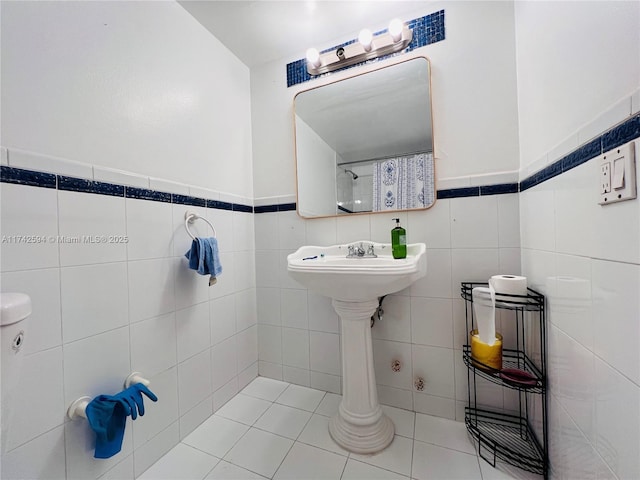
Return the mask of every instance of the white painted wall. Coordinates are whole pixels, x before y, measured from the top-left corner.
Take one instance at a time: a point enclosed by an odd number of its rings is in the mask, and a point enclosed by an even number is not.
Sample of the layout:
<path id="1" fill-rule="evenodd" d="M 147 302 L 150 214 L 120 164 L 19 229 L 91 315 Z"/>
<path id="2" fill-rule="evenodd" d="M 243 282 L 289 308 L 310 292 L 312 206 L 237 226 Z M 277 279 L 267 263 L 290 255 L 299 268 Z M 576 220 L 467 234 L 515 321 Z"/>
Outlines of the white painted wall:
<path id="1" fill-rule="evenodd" d="M 337 190 L 336 169 L 336 152 L 313 130 L 300 117 L 296 117 L 297 147 L 299 152 L 304 152 L 304 159 L 296 173 L 306 187 L 298 192 L 298 211 L 302 216 L 336 215 Z"/>
<path id="2" fill-rule="evenodd" d="M 204 187 L 252 198 L 251 131 L 248 69 L 178 4 L 173 2 L 12 2 L 2 2 L 2 145 L 7 147 Z"/>
<path id="3" fill-rule="evenodd" d="M 629 114 L 630 105 L 629 98 L 640 83 L 640 5 L 636 2 L 613 1 L 577 2 L 528 2 L 515 2 L 520 153 L 521 166 L 525 167 L 534 162 L 550 162 L 596 135 L 621 119 L 621 115 Z M 599 131 L 592 128 L 582 129 L 607 112 Z M 546 158 L 548 151 L 554 158 Z M 619 107 L 613 112 L 609 111 L 615 106 Z"/>
<path id="4" fill-rule="evenodd" d="M 602 207 L 597 204 L 596 182 L 598 165 L 593 160 L 520 194 L 520 208 L 522 251 L 522 271 L 532 287 L 544 293 L 548 300 L 550 460 L 553 478 L 640 478 L 640 354 L 638 349 L 640 308 L 640 200 L 636 200 Z M 636 2 L 516 2 L 516 25 L 519 115 L 522 175 L 527 175 L 559 158 L 581 144 L 640 111 L 640 5 Z M 636 141 L 636 160 L 640 152 L 639 137 Z"/>
<path id="5" fill-rule="evenodd" d="M 4 183 L 0 184 L 2 235 L 36 235 L 51 236 L 102 235 L 127 236 L 128 242 L 111 244 L 3 243 L 0 253 L 1 289 L 28 293 L 33 300 L 23 373 L 11 405 L 14 413 L 7 441 L 9 451 L 1 454 L 2 478 L 108 478 L 133 479 L 149 467 L 257 375 L 257 341 L 253 214 Z M 2 164 L 84 177 L 106 179 L 164 190 L 232 201 L 252 196 L 249 71 L 175 2 L 2 2 L 2 145 Z M 122 452 L 107 460 L 93 459 L 94 435 L 85 419 L 68 420 L 64 414 L 70 402 L 82 395 L 116 394 L 131 371 L 138 370 L 148 378 L 159 402 L 147 405 L 146 416 L 127 422 Z M 188 269 L 184 255 L 192 243 L 184 228 L 184 212 L 189 209 L 208 219 L 216 227 L 223 271 L 215 286 L 208 287 L 208 279 Z M 199 221 L 194 227 L 196 235 L 207 235 L 207 225 Z M 104 168 L 127 170 L 138 176 L 115 175 Z M 187 184 L 169 184 L 160 179 Z"/>
<path id="6" fill-rule="evenodd" d="M 419 55 L 427 56 L 431 60 L 432 76 L 434 133 L 438 178 L 444 178 L 518 170 L 518 130 L 513 13 L 513 3 L 506 2 L 423 2 L 417 11 L 402 18 L 407 20 L 445 9 L 446 39 L 402 56 L 402 60 Z M 295 193 L 294 143 L 292 123 L 293 98 L 297 92 L 354 74 L 349 70 L 287 88 L 285 64 L 303 57 L 307 46 L 300 46 L 300 54 L 296 57 L 268 63 L 251 70 L 252 121 L 255 182 L 254 187 L 255 197 L 267 197 Z M 346 36 L 316 47 L 323 49 L 353 38 Z M 388 16 L 379 20 L 381 29 L 395 15 L 390 5 Z M 358 73 L 374 67 L 356 68 Z M 384 62 L 393 63 L 393 59 Z"/>

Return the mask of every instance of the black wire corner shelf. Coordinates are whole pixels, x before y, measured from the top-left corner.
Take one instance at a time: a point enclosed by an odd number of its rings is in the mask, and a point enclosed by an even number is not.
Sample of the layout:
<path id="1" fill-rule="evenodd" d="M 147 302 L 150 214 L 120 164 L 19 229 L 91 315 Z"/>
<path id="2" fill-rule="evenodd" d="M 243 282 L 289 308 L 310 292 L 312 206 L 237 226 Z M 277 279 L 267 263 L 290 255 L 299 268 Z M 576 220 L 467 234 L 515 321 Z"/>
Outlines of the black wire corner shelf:
<path id="1" fill-rule="evenodd" d="M 473 358 L 471 354 L 471 347 L 468 345 L 463 345 L 463 359 L 466 366 L 475 370 L 476 374 L 494 383 L 513 389 L 524 389 L 531 393 L 543 393 L 545 386 L 545 381 L 542 373 L 532 360 L 522 351 L 509 349 L 503 349 L 502 354 L 502 360 L 503 368 L 500 370 L 495 369 Z M 520 370 L 528 374 L 526 378 L 519 379 L 504 373 L 510 369 Z"/>
<path id="2" fill-rule="evenodd" d="M 496 294 L 496 308 L 511 310 L 540 311 L 544 306 L 544 296 L 531 288 L 527 288 L 528 292 L 527 296 L 521 295 L 516 295 L 500 293 Z M 461 297 L 467 301 L 472 302 L 472 292 L 475 287 L 488 287 L 488 282 L 462 282 L 461 287 Z"/>
<path id="3" fill-rule="evenodd" d="M 546 390 L 547 386 L 545 296 L 528 287 L 527 295 L 512 295 L 496 292 L 495 309 L 513 311 L 511 315 L 502 318 L 503 326 L 505 321 L 513 322 L 514 331 L 506 348 L 501 349 L 502 361 L 499 370 L 481 362 L 472 356 L 470 344 L 463 345 L 463 361 L 467 367 L 468 393 L 468 405 L 465 409 L 465 424 L 470 434 L 477 442 L 478 454 L 494 468 L 498 459 L 525 470 L 548 478 L 548 438 Z M 477 382 L 482 379 L 516 391 L 517 403 L 514 413 L 506 413 L 485 405 L 479 408 Z M 461 296 L 465 301 L 466 332 L 471 332 L 477 328 L 473 304 L 473 288 L 489 286 L 487 282 L 461 282 Z M 530 422 L 534 410 L 539 411 L 540 432 L 534 431 Z"/>
<path id="4" fill-rule="evenodd" d="M 497 458 L 528 471 L 542 475 L 546 475 L 546 465 L 544 448 L 540 445 L 535 434 L 525 419 L 519 416 L 512 415 L 474 408 L 465 407 L 465 423 L 469 432 L 478 443 L 478 454 L 495 468 Z"/>

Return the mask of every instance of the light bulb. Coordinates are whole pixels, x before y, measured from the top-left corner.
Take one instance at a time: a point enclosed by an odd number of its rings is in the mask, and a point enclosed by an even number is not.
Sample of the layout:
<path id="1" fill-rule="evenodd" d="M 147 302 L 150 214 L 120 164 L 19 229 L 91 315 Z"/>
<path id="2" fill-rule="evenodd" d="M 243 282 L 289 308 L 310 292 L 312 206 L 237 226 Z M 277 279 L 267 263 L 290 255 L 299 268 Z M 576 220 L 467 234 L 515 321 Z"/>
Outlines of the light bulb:
<path id="1" fill-rule="evenodd" d="M 373 36 L 371 31 L 368 29 L 364 29 L 360 31 L 358 38 L 359 43 L 363 46 L 364 50 L 368 52 L 369 51 L 371 50 L 372 40 Z"/>
<path id="2" fill-rule="evenodd" d="M 399 19 L 393 19 L 390 23 L 388 29 L 389 34 L 391 35 L 394 42 L 398 42 L 401 38 L 404 25 Z"/>
<path id="3" fill-rule="evenodd" d="M 319 67 L 321 62 L 320 61 L 320 54 L 318 50 L 314 48 L 309 48 L 306 53 L 306 57 L 308 62 L 314 67 Z"/>

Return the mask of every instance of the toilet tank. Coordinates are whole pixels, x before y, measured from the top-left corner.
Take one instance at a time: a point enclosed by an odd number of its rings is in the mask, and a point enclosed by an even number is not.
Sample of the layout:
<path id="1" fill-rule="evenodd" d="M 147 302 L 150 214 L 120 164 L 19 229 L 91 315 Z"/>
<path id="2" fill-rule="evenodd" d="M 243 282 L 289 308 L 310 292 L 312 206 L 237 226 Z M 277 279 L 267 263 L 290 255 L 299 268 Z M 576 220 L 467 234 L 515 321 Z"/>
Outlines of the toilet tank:
<path id="1" fill-rule="evenodd" d="M 28 318 L 31 314 L 31 300 L 26 294 L 18 293 L 0 293 L 0 340 L 1 362 L 1 397 L 2 451 L 5 451 L 6 440 L 9 434 L 8 428 L 11 417 L 11 394 L 15 389 L 21 372 L 24 355 L 24 344 L 27 332 Z"/>

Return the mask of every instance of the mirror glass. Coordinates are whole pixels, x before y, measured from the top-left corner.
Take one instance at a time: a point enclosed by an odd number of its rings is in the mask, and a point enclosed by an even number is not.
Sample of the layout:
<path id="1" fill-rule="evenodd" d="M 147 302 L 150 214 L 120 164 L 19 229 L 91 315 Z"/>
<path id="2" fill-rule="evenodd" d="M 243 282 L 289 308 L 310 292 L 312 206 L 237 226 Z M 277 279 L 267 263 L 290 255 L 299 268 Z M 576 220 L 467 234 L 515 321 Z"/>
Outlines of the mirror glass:
<path id="1" fill-rule="evenodd" d="M 435 200 L 435 184 L 429 61 L 422 56 L 298 93 L 294 100 L 298 213 L 305 218 L 361 213 L 428 208 Z"/>

